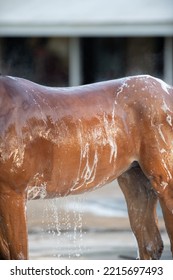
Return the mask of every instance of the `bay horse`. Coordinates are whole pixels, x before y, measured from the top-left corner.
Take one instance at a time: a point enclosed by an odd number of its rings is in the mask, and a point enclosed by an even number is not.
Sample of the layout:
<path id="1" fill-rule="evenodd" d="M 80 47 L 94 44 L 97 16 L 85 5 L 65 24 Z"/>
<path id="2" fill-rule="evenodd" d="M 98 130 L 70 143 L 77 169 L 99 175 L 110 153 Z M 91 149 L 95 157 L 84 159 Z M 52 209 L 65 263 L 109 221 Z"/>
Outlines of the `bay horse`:
<path id="1" fill-rule="evenodd" d="M 28 259 L 27 227 L 26 218 L 26 204 L 28 199 L 49 198 L 78 194 L 101 186 L 117 178 L 126 199 L 131 226 L 138 242 L 139 254 L 140 259 L 160 259 L 163 248 L 163 244 L 157 224 L 156 209 L 157 200 L 160 201 L 167 230 L 170 240 L 172 254 L 173 252 L 173 101 L 173 87 L 169 86 L 161 80 L 147 75 L 141 75 L 76 87 L 62 88 L 45 87 L 24 79 L 6 76 L 0 76 L 0 231 L 0 259 Z"/>

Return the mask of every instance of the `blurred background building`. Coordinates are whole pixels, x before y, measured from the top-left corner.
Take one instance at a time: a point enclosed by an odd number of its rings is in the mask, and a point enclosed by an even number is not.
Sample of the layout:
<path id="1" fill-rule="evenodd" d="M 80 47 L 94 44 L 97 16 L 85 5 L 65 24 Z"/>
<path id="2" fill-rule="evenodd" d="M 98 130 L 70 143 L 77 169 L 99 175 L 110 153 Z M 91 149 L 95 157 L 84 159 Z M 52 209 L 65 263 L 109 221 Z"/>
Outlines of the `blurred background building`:
<path id="1" fill-rule="evenodd" d="M 40 83 L 55 86 L 70 86 L 110 79 L 118 78 L 124 76 L 145 73 L 153 75 L 163 79 L 168 83 L 173 84 L 173 0 L 133 0 L 129 1 L 125 0 L 51 0 L 47 1 L 39 0 L 32 0 L 28 1 L 24 0 L 0 0 L 0 72 L 3 74 L 24 77 Z"/>

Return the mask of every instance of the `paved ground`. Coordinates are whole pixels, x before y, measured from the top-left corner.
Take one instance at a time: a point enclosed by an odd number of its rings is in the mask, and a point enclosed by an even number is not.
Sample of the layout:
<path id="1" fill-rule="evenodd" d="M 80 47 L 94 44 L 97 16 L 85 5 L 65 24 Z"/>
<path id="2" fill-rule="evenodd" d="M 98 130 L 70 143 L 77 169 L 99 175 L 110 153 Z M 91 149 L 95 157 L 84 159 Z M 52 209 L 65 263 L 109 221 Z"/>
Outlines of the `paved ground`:
<path id="1" fill-rule="evenodd" d="M 28 218 L 29 240 L 29 251 L 30 259 L 91 259 L 135 259 L 137 254 L 136 251 L 136 241 L 130 229 L 125 201 L 119 188 L 115 182 L 96 191 L 79 196 L 63 198 L 52 200 L 44 200 L 32 201 L 28 203 Z M 164 226 L 160 210 L 158 210 L 159 218 L 159 224 L 164 242 L 165 248 L 162 259 L 171 259 L 171 255 L 169 249 L 169 241 Z"/>

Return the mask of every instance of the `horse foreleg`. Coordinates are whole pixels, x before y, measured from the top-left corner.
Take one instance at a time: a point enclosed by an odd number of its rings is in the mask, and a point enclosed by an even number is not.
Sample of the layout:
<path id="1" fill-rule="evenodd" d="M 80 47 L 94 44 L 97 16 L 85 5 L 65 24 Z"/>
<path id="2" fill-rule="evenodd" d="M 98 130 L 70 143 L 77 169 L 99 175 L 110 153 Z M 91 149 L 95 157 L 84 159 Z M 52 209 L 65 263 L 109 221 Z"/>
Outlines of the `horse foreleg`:
<path id="1" fill-rule="evenodd" d="M 160 259 L 163 249 L 163 244 L 160 233 L 158 229 L 157 222 L 156 211 L 157 197 L 154 192 L 149 181 L 144 174 L 139 166 L 134 167 L 126 172 L 118 178 L 119 185 L 125 196 L 128 209 L 129 217 L 132 230 L 137 240 L 139 251 L 139 255 L 140 259 Z"/>
<path id="2" fill-rule="evenodd" d="M 13 259 L 17 260 L 22 259 L 27 259 L 27 230 L 26 225 L 25 202 L 25 194 L 21 193 L 17 193 L 10 190 L 5 190 L 5 192 L 0 192 L 0 259 Z"/>

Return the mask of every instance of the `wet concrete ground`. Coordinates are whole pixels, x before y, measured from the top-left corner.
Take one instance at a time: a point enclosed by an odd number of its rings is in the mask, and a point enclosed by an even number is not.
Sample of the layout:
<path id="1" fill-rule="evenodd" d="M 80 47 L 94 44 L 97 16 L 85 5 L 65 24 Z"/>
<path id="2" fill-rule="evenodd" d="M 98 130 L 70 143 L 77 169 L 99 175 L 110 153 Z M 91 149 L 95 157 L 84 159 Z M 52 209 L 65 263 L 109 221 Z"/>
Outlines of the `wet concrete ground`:
<path id="1" fill-rule="evenodd" d="M 121 192 L 116 182 L 115 182 L 98 190 L 78 196 L 55 199 L 56 200 L 40 200 L 28 202 L 28 220 L 29 242 L 29 259 L 94 259 L 92 260 L 101 259 L 135 259 L 137 256 L 137 248 L 135 239 L 130 228 L 125 201 Z M 164 243 L 165 248 L 161 259 L 171 259 L 169 247 L 169 242 L 160 210 L 158 208 L 159 221 L 159 225 Z"/>

